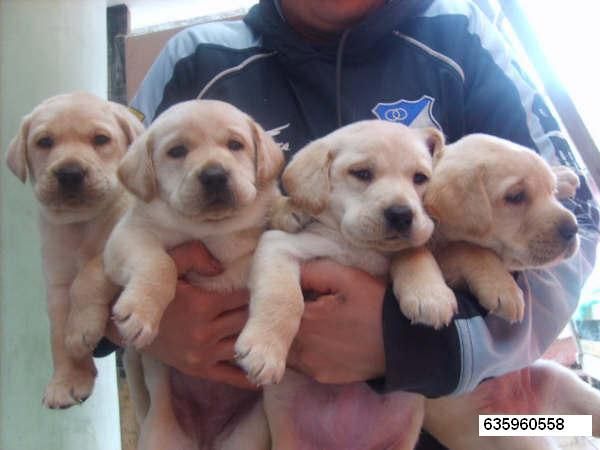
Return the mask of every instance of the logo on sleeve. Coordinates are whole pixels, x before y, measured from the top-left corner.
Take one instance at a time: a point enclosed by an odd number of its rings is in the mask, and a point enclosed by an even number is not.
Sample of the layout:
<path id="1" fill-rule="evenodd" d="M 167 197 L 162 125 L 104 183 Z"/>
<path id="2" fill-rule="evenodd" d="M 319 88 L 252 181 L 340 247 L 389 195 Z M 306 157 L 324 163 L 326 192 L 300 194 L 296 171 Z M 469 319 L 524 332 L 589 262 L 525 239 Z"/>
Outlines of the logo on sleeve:
<path id="1" fill-rule="evenodd" d="M 441 130 L 441 127 L 433 115 L 433 107 L 435 99 L 424 94 L 419 100 L 408 100 L 402 99 L 392 103 L 378 103 L 372 110 L 373 114 L 381 120 L 399 123 L 416 128 L 420 128 L 432 126 Z"/>

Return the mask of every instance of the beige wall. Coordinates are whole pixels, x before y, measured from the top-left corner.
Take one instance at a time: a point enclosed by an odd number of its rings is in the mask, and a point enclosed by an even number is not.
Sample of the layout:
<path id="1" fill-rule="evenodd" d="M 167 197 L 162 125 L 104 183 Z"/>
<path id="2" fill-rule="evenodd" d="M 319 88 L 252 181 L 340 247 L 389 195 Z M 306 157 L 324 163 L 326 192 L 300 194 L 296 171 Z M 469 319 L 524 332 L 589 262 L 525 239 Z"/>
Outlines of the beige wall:
<path id="1" fill-rule="evenodd" d="M 0 144 L 3 156 L 0 171 L 0 450 L 120 450 L 120 443 L 114 358 L 106 358 L 98 362 L 100 373 L 94 394 L 81 406 L 64 411 L 45 410 L 41 405 L 42 393 L 51 373 L 48 321 L 46 315 L 35 205 L 30 186 L 21 184 L 5 167 L 4 156 L 10 139 L 17 131 L 21 117 L 43 99 L 58 93 L 75 90 L 87 90 L 106 97 L 106 6 L 104 0 L 0 0 Z"/>
<path id="2" fill-rule="evenodd" d="M 182 29 L 184 27 L 178 27 L 160 31 L 134 35 L 130 35 L 125 38 L 125 61 L 127 100 L 131 101 L 150 66 L 170 37 Z"/>

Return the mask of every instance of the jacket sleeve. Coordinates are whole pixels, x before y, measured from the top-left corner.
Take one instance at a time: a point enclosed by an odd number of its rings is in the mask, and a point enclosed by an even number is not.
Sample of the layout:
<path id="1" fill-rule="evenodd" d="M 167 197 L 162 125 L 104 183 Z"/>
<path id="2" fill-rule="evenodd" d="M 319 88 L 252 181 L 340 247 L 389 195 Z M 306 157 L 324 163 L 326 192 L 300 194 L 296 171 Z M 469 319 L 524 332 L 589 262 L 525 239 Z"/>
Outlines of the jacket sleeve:
<path id="1" fill-rule="evenodd" d="M 196 87 L 200 74 L 194 76 L 196 62 L 195 53 L 199 46 L 197 28 L 189 28 L 178 33 L 170 39 L 154 61 L 145 76 L 134 97 L 130 103 L 130 107 L 143 115 L 143 125 L 147 126 L 164 110 L 176 103 L 195 98 L 198 93 Z"/>
<path id="2" fill-rule="evenodd" d="M 477 132 L 493 134 L 522 144 L 541 154 L 551 165 L 566 164 L 580 174 L 581 186 L 574 200 L 567 201 L 566 206 L 577 216 L 581 243 L 579 251 L 568 260 L 550 269 L 527 270 L 517 274 L 517 281 L 524 293 L 526 306 L 524 321 L 511 324 L 480 309 L 475 299 L 468 292 L 457 292 L 459 312 L 450 325 L 441 331 L 409 323 L 401 314 L 391 291 L 386 295 L 383 315 L 387 370 L 385 378 L 371 382 L 376 389 L 386 391 L 398 389 L 418 392 L 432 397 L 471 391 L 483 380 L 522 368 L 541 356 L 567 324 L 577 305 L 581 288 L 593 268 L 598 237 L 598 212 L 580 165 L 539 93 L 525 77 L 500 34 L 481 12 L 471 4 L 461 10 L 444 11 L 444 2 L 437 1 L 432 7 L 435 14 L 462 14 L 467 18 L 461 61 L 465 75 L 464 134 Z"/>
<path id="3" fill-rule="evenodd" d="M 151 66 L 131 102 L 131 107 L 141 113 L 146 127 L 163 111 L 177 103 L 197 98 L 210 81 L 219 74 L 230 69 L 253 53 L 258 47 L 259 40 L 242 20 L 198 24 L 185 29 L 171 37 Z"/>

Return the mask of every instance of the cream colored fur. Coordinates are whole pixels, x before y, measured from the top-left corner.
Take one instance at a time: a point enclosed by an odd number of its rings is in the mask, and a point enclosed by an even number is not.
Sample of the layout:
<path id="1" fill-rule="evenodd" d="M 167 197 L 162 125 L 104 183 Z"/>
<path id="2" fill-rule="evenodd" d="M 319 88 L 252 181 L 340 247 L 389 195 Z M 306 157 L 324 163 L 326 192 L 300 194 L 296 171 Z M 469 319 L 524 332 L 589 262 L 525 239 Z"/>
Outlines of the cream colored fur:
<path id="1" fill-rule="evenodd" d="M 53 97 L 43 102 L 23 119 L 19 132 L 10 144 L 7 156 L 7 163 L 12 172 L 24 182 L 29 176 L 39 205 L 39 221 L 49 314 L 54 372 L 44 394 L 43 403 L 50 408 L 65 408 L 83 401 L 91 394 L 96 372 L 90 352 L 104 333 L 108 307 L 104 300 L 106 295 L 99 296 L 95 303 L 89 305 L 71 304 L 70 293 L 81 282 L 82 274 L 100 262 L 98 258 L 110 231 L 127 204 L 127 197 L 116 177 L 117 166 L 129 144 L 143 129 L 142 124 L 125 107 L 85 93 L 74 93 Z M 67 191 L 59 180 L 59 173 L 66 170 L 77 171 L 84 175 L 79 189 Z"/>
<path id="2" fill-rule="evenodd" d="M 283 183 L 294 205 L 314 218 L 302 232 L 293 235 L 280 231 L 268 231 L 262 237 L 256 252 L 250 279 L 251 298 L 249 319 L 236 344 L 239 363 L 254 381 L 261 385 L 279 382 L 283 375 L 288 351 L 299 325 L 304 303 L 299 281 L 299 269 L 302 262 L 319 257 L 327 257 L 379 276 L 387 275 L 391 252 L 423 245 L 433 232 L 433 224 L 421 206 L 421 198 L 425 190 L 426 180 L 431 174 L 431 157 L 441 149 L 443 139 L 435 129 L 412 130 L 400 125 L 374 121 L 364 121 L 347 126 L 309 144 L 296 155 L 283 173 Z M 386 220 L 385 211 L 391 207 L 405 207 L 413 213 L 412 223 L 402 232 L 392 228 Z M 451 291 L 447 288 L 433 302 L 432 315 L 446 315 L 454 310 L 455 299 Z M 415 174 L 425 176 L 423 184 L 415 183 Z M 361 175 L 371 177 L 368 181 L 360 180 Z"/>
<path id="3" fill-rule="evenodd" d="M 116 324 L 126 343 L 140 350 L 154 340 L 164 310 L 174 297 L 177 278 L 175 264 L 166 251 L 182 243 L 199 239 L 224 268 L 224 273 L 211 278 L 188 273 L 190 282 L 212 291 L 228 292 L 245 287 L 251 258 L 259 237 L 265 226 L 270 208 L 279 197 L 277 180 L 283 161 L 281 150 L 255 122 L 235 107 L 219 101 L 196 100 L 177 104 L 160 115 L 144 134 L 137 139 L 119 167 L 119 176 L 124 185 L 136 196 L 135 204 L 127 212 L 111 234 L 104 253 L 105 268 L 111 280 L 124 288 L 112 310 Z M 129 354 L 128 358 L 133 380 L 143 380 L 144 386 L 134 386 L 141 426 L 139 449 L 193 449 L 193 441 L 180 429 L 171 407 L 168 369 L 148 356 Z M 244 448 L 257 449 L 268 447 L 268 433 L 260 404 L 247 419 L 256 425 L 249 434 L 242 423 L 237 425 L 236 432 L 218 444 L 220 449 L 236 448 L 242 438 L 246 441 Z M 205 182 L 207 176 L 215 171 L 227 178 L 226 182 L 213 178 Z"/>
<path id="4" fill-rule="evenodd" d="M 578 248 L 578 236 L 567 239 L 561 235 L 566 230 L 577 231 L 576 218 L 559 202 L 558 197 L 573 195 L 578 183 L 576 175 L 565 166 L 552 170 L 542 158 L 531 150 L 505 140 L 486 135 L 479 134 L 468 136 L 445 148 L 434 161 L 434 175 L 425 195 L 425 207 L 436 223 L 436 229 L 430 246 L 447 282 L 452 287 L 466 286 L 473 292 L 483 307 L 511 322 L 523 319 L 524 305 L 522 293 L 509 271 L 552 265 L 570 257 Z M 429 250 L 402 252 L 394 262 L 394 271 L 398 279 L 396 295 L 408 298 L 419 295 L 426 295 L 431 286 L 414 277 L 414 268 Z"/>
<path id="5" fill-rule="evenodd" d="M 574 195 L 578 182 L 577 176 L 567 167 L 550 168 L 546 162 L 531 150 L 498 138 L 485 135 L 470 135 L 445 148 L 434 161 L 433 177 L 425 195 L 425 207 L 436 223 L 436 229 L 430 246 L 448 284 L 454 287 L 467 286 L 486 309 L 510 321 L 522 320 L 524 308 L 522 293 L 509 271 L 555 264 L 571 256 L 579 248 L 577 235 L 567 239 L 561 235 L 560 227 L 566 227 L 573 232 L 577 230 L 575 217 L 557 200 Z M 567 370 L 555 364 L 539 361 L 522 373 L 516 372 L 485 382 L 473 392 L 459 397 L 446 397 L 426 401 L 425 428 L 452 450 L 548 450 L 556 448 L 551 438 L 478 437 L 478 414 L 599 414 L 600 395 Z M 413 260 L 420 256 L 414 252 L 400 264 L 396 261 L 399 277 L 405 276 L 399 285 L 406 294 L 418 288 L 407 274 Z"/>

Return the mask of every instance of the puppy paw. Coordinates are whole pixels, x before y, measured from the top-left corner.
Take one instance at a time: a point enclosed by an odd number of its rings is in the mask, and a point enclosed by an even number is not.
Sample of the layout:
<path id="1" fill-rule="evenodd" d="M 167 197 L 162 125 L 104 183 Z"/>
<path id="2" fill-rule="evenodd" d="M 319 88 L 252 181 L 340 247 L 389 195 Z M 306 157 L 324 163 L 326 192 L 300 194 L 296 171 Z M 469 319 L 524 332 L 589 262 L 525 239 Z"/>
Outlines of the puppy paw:
<path id="1" fill-rule="evenodd" d="M 237 364 L 246 372 L 249 380 L 258 386 L 275 384 L 280 382 L 285 372 L 287 352 L 280 344 L 276 336 L 269 336 L 268 333 L 259 333 L 251 331 L 246 328 L 242 332 L 235 345 L 235 356 Z"/>
<path id="2" fill-rule="evenodd" d="M 161 315 L 156 309 L 145 305 L 140 306 L 134 302 L 119 299 L 113 308 L 113 320 L 125 342 L 127 346 L 133 346 L 138 350 L 150 344 L 155 338 L 158 332 Z"/>
<path id="3" fill-rule="evenodd" d="M 81 314 L 77 313 L 76 317 L 70 316 L 67 322 L 65 341 L 65 347 L 68 353 L 74 358 L 79 359 L 92 353 L 98 343 L 104 335 L 108 313 L 99 314 L 95 314 L 88 311 L 82 311 Z"/>
<path id="4" fill-rule="evenodd" d="M 296 233 L 300 231 L 312 220 L 311 216 L 300 210 L 292 205 L 290 199 L 286 197 L 282 197 L 276 201 L 276 202 L 272 209 L 270 217 L 270 228 L 284 231 L 290 233 Z"/>
<path id="5" fill-rule="evenodd" d="M 51 409 L 65 409 L 77 404 L 81 404 L 84 401 L 91 395 L 95 378 L 95 371 L 84 369 L 74 369 L 68 372 L 55 374 L 47 386 L 42 401 L 44 406 Z"/>
<path id="6" fill-rule="evenodd" d="M 443 283 L 430 286 L 423 290 L 417 289 L 405 289 L 401 290 L 394 287 L 395 294 L 399 302 L 402 313 L 414 323 L 418 323 L 433 327 L 438 329 L 449 324 L 453 316 L 457 310 L 457 302 L 453 291 Z"/>
<path id="7" fill-rule="evenodd" d="M 502 283 L 497 280 L 488 284 L 478 288 L 476 294 L 481 305 L 491 313 L 496 315 L 512 323 L 523 321 L 525 304 L 524 302 L 523 293 L 514 280 L 511 278 Z"/>
<path id="8" fill-rule="evenodd" d="M 568 167 L 564 166 L 553 166 L 552 169 L 556 176 L 557 180 L 557 198 L 561 199 L 572 198 L 575 196 L 576 192 L 579 187 L 580 183 L 579 179 L 577 175 L 573 170 Z"/>

